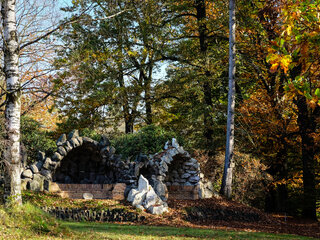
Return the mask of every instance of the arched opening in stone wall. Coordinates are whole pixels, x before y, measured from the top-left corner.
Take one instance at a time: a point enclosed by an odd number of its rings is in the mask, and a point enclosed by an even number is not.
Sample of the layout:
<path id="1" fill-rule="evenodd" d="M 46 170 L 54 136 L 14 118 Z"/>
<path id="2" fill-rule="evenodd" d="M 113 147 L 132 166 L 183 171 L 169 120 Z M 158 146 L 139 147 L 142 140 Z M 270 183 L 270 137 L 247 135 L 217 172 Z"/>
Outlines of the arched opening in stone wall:
<path id="1" fill-rule="evenodd" d="M 196 160 L 179 154 L 174 156 L 170 164 L 168 164 L 168 170 L 164 182 L 167 188 L 168 192 L 168 197 L 174 199 L 198 199 L 198 186 L 200 178 L 199 177 L 199 166 Z"/>
<path id="2" fill-rule="evenodd" d="M 115 181 L 112 169 L 108 169 L 100 153 L 98 148 L 89 144 L 84 144 L 80 146 L 71 150 L 61 161 L 59 167 L 57 167 L 52 177 L 53 181 L 58 183 L 77 184 L 108 184 L 115 183 Z"/>

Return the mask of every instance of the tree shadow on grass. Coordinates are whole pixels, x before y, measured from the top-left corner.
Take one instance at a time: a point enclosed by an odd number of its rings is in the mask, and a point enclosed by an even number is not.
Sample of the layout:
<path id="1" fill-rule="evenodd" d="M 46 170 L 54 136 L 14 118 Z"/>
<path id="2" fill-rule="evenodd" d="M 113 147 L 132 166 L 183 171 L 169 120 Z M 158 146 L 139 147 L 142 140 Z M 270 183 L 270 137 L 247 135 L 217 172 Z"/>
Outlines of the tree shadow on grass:
<path id="1" fill-rule="evenodd" d="M 145 238 L 152 237 L 152 239 L 162 238 L 166 239 L 169 238 L 186 239 L 190 238 L 203 239 L 300 239 L 298 240 L 307 239 L 313 239 L 311 238 L 303 237 L 291 235 L 285 235 L 251 232 L 244 232 L 228 231 L 207 229 L 189 228 L 165 227 L 150 226 L 136 225 L 128 225 L 105 223 L 74 222 L 63 222 L 63 226 L 64 225 L 68 226 L 71 230 L 78 232 L 85 233 L 94 233 L 94 232 L 103 234 L 105 233 L 107 237 L 112 235 L 118 239 L 130 239 L 130 236 Z"/>

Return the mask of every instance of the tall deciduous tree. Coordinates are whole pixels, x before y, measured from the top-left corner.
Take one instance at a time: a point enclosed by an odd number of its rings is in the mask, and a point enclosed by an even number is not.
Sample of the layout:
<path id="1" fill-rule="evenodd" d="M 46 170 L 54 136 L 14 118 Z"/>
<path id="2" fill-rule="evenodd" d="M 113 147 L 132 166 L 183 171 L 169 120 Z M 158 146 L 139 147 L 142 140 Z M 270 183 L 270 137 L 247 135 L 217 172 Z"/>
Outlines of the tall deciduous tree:
<path id="1" fill-rule="evenodd" d="M 21 191 L 21 180 L 20 173 L 21 175 L 20 146 L 20 122 L 21 100 L 21 89 L 19 75 L 19 46 L 17 37 L 16 18 L 16 0 L 3 0 L 1 3 L 1 12 L 4 34 L 3 38 L 4 60 L 4 71 L 6 82 L 6 95 L 5 122 L 6 134 L 5 153 L 4 155 L 6 163 L 5 188 L 4 196 L 7 200 L 11 196 L 13 201 L 19 204 L 22 204 Z"/>
<path id="2" fill-rule="evenodd" d="M 234 137 L 234 121 L 235 99 L 235 76 L 236 68 L 235 64 L 236 50 L 235 43 L 236 29 L 235 4 L 235 0 L 230 0 L 229 7 L 230 8 L 229 13 L 229 81 L 228 104 L 227 129 L 226 149 L 225 156 L 225 160 L 224 171 L 221 188 L 221 193 L 226 197 L 230 198 L 232 193 L 232 177 L 234 164 L 233 161 Z"/>

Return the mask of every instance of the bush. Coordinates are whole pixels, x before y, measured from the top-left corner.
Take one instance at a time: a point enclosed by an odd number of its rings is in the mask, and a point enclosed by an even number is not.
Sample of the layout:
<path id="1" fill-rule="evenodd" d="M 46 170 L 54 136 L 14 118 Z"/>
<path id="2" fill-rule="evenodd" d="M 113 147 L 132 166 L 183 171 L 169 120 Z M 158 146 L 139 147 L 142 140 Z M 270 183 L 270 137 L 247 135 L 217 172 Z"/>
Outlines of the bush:
<path id="1" fill-rule="evenodd" d="M 267 173 L 267 167 L 258 159 L 248 154 L 242 153 L 236 150 L 234 153 L 235 168 L 233 170 L 232 195 L 232 199 L 257 208 L 264 209 L 265 207 L 265 199 L 267 195 L 267 189 L 273 178 Z M 220 190 L 224 167 L 224 160 L 225 156 L 223 152 L 218 153 L 214 156 L 210 157 L 202 151 L 194 151 L 194 157 L 200 162 L 201 170 L 208 179 L 212 181 L 215 192 Z"/>
<path id="2" fill-rule="evenodd" d="M 56 147 L 55 141 L 50 138 L 49 132 L 41 130 L 41 124 L 38 122 L 30 118 L 26 117 L 22 117 L 21 120 L 21 139 L 23 144 L 26 149 L 28 160 L 27 159 L 28 164 L 35 161 L 38 151 L 40 151 L 44 152 L 51 155 Z"/>
<path id="3" fill-rule="evenodd" d="M 169 132 L 158 126 L 152 125 L 148 125 L 148 126 L 141 128 L 138 132 L 130 134 L 126 134 L 115 138 L 111 140 L 112 145 L 116 148 L 118 154 L 121 154 L 124 158 L 135 156 L 140 153 L 147 154 L 153 154 L 158 152 L 162 150 L 166 142 L 177 136 L 173 132 Z M 180 139 L 177 140 L 180 141 Z"/>
<path id="4" fill-rule="evenodd" d="M 88 137 L 94 140 L 99 141 L 101 137 L 101 135 L 94 130 L 87 128 L 80 130 L 80 135 L 83 136 Z"/>

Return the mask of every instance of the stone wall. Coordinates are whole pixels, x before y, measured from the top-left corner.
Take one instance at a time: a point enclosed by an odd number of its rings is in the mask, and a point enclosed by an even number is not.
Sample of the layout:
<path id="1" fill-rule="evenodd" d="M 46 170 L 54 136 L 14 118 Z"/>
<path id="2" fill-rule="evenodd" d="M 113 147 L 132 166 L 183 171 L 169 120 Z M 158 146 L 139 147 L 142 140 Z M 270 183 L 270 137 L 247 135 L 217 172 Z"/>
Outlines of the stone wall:
<path id="1" fill-rule="evenodd" d="M 146 220 L 144 216 L 140 216 L 136 213 L 127 211 L 127 210 L 121 208 L 117 209 L 105 210 L 97 210 L 73 209 L 58 207 L 41 207 L 42 210 L 54 216 L 59 219 L 63 220 L 82 221 L 88 221 L 111 222 L 138 222 Z"/>
<path id="2" fill-rule="evenodd" d="M 63 184 L 110 184 L 123 183 L 127 186 L 124 192 L 125 196 L 132 189 L 137 187 L 139 176 L 144 175 L 155 191 L 162 200 L 166 201 L 171 190 L 173 195 L 178 196 L 179 187 L 190 187 L 191 191 L 185 191 L 185 196 L 190 196 L 190 199 L 194 199 L 207 197 L 211 197 L 213 193 L 212 184 L 204 178 L 200 171 L 200 167 L 198 161 L 190 156 L 191 155 L 180 146 L 175 139 L 166 143 L 163 151 L 150 156 L 140 155 L 133 161 L 123 160 L 120 155 L 115 154 L 115 150 L 110 144 L 109 140 L 103 135 L 99 142 L 86 137 L 79 136 L 78 131 L 74 130 L 67 135 L 63 133 L 57 141 L 57 149 L 51 156 L 47 156 L 43 153 L 39 152 L 37 161 L 30 166 L 26 166 L 22 174 L 22 184 L 24 188 L 36 191 L 49 190 L 50 183 L 55 182 Z"/>
<path id="3" fill-rule="evenodd" d="M 43 153 L 39 152 L 37 161 L 31 165 L 26 167 L 21 175 L 23 188 L 38 191 L 48 190 L 49 183 L 53 181 L 61 183 L 90 184 L 102 184 L 123 183 L 130 185 L 136 181 L 133 172 L 133 163 L 126 161 L 122 161 L 121 156 L 115 155 L 115 149 L 110 144 L 109 140 L 103 135 L 100 141 L 98 142 L 86 137 L 80 137 L 76 129 L 67 135 L 63 134 L 56 142 L 57 148 L 53 155 L 47 156 Z"/>

